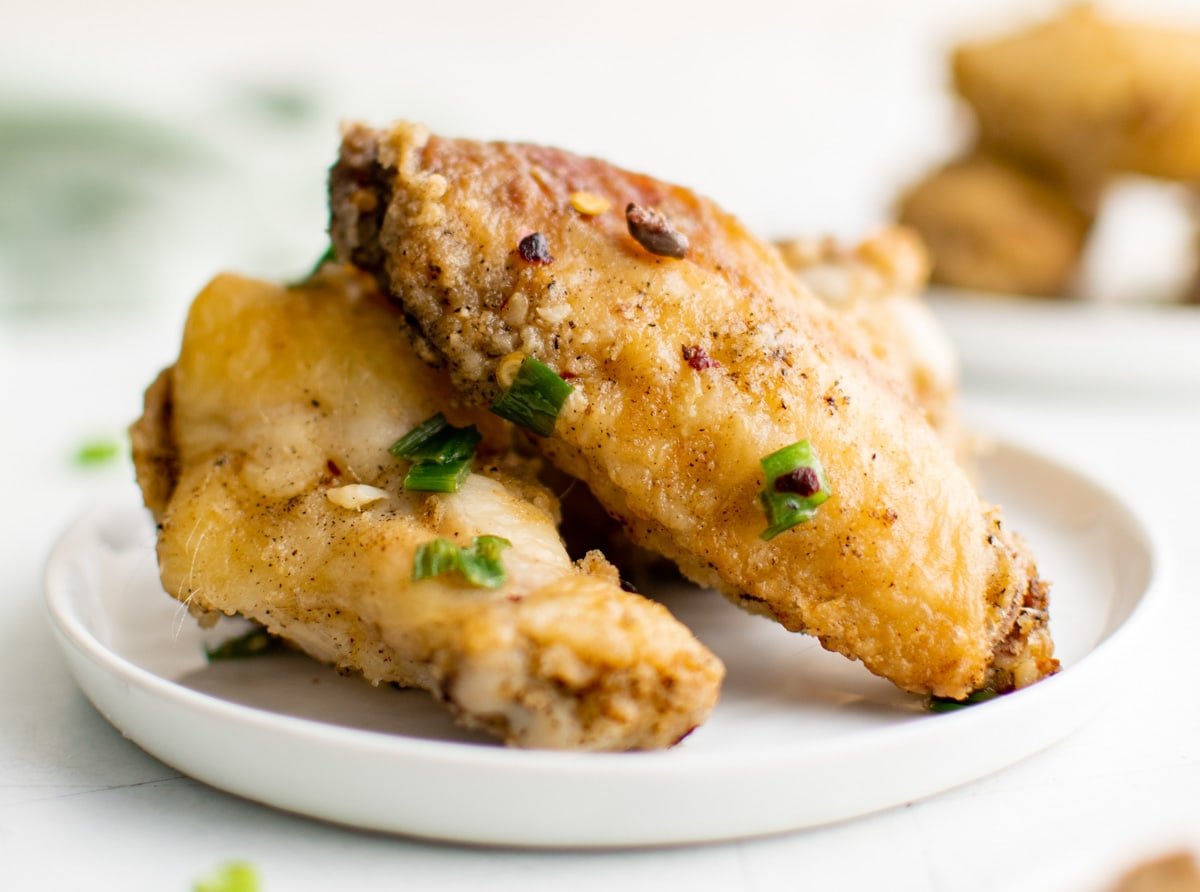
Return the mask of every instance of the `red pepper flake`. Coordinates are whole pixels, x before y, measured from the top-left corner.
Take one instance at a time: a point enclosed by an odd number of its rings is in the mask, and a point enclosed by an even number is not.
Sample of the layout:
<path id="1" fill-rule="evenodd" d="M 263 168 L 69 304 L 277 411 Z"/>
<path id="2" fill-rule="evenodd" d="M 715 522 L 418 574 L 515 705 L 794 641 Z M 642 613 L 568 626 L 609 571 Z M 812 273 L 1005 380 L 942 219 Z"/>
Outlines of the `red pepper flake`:
<path id="1" fill-rule="evenodd" d="M 685 257 L 690 246 L 687 237 L 672 226 L 665 216 L 659 210 L 643 208 L 635 203 L 629 203 L 626 208 L 626 220 L 629 233 L 645 249 L 652 254 L 679 259 Z"/>
<path id="2" fill-rule="evenodd" d="M 327 459 L 327 469 L 332 476 L 337 477 L 341 476 L 341 471 L 339 467 L 333 459 Z"/>
<path id="3" fill-rule="evenodd" d="M 700 345 L 688 346 L 682 346 L 683 359 L 696 371 L 702 371 L 709 368 L 720 367 L 720 363 L 716 360 L 710 357 L 704 349 Z"/>
<path id="4" fill-rule="evenodd" d="M 811 496 L 821 490 L 820 480 L 815 470 L 810 467 L 801 467 L 776 478 L 774 485 L 775 491 L 783 493 L 795 493 L 803 497 Z"/>
<path id="5" fill-rule="evenodd" d="M 524 261 L 532 264 L 545 265 L 553 262 L 554 258 L 549 251 L 548 243 L 544 235 L 539 232 L 534 232 L 522 238 L 518 245 L 518 253 Z"/>

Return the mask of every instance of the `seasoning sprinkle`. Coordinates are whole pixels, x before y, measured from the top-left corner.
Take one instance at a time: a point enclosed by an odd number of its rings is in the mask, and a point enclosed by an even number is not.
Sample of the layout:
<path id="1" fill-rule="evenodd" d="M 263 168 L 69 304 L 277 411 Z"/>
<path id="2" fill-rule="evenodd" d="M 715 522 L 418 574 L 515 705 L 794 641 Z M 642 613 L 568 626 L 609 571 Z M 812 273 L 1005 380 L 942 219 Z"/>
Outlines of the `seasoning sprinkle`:
<path id="1" fill-rule="evenodd" d="M 714 359 L 701 347 L 697 345 L 689 346 L 685 345 L 682 349 L 682 356 L 692 369 L 699 371 L 720 366 L 720 362 Z"/>
<path id="2" fill-rule="evenodd" d="M 811 467 L 800 467 L 775 479 L 774 486 L 776 492 L 785 493 L 795 493 L 803 497 L 808 497 L 821 490 L 821 482 L 815 470 Z"/>
<path id="3" fill-rule="evenodd" d="M 554 258 L 550 253 L 548 243 L 544 235 L 539 232 L 534 232 L 521 239 L 518 245 L 518 252 L 522 259 L 530 264 L 545 265 L 553 262 Z"/>
<path id="4" fill-rule="evenodd" d="M 635 203 L 629 203 L 626 208 L 626 218 L 629 234 L 651 254 L 679 259 L 685 257 L 690 246 L 687 237 L 672 226 L 665 216 L 658 210 L 644 208 Z"/>
<path id="5" fill-rule="evenodd" d="M 570 194 L 569 203 L 574 210 L 585 216 L 596 216 L 602 214 L 611 207 L 611 203 L 607 198 L 588 191 L 577 191 Z"/>

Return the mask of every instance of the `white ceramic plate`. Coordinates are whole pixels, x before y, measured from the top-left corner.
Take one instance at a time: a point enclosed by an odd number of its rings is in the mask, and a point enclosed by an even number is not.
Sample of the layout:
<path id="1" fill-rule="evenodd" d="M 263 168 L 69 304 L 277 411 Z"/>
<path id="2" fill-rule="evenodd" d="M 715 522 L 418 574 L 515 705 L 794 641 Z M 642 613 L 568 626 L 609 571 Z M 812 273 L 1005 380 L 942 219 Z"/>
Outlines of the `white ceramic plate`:
<path id="1" fill-rule="evenodd" d="M 1200 393 L 1200 306 L 1126 302 L 1114 303 L 999 295 L 940 288 L 931 290 L 928 298 L 933 310 L 946 327 L 969 381 L 1015 384 L 1030 387 L 1136 395 L 1141 397 Z"/>
<path id="2" fill-rule="evenodd" d="M 593 754 L 509 750 L 454 727 L 431 698 L 421 692 L 374 688 L 291 653 L 207 665 L 202 646 L 234 634 L 237 625 L 201 632 L 162 591 L 154 570 L 152 525 L 134 496 L 85 514 L 62 538 L 49 561 L 46 583 L 50 616 L 69 666 L 88 697 L 115 726 L 156 757 L 216 787 L 277 807 L 354 826 L 448 840 L 520 846 L 629 846 L 704 841 L 773 833 L 849 818 L 936 793 L 1028 757 L 1066 735 L 1115 695 L 1123 652 L 1132 647 L 1162 573 L 1147 528 L 1115 496 L 1060 465 L 1007 445 L 982 457 L 984 487 L 1036 547 L 1044 576 L 1053 579 L 1053 629 L 1065 668 L 1059 675 L 1024 691 L 951 714 L 927 714 L 920 702 L 808 639 L 738 611 L 712 593 L 680 587 L 667 602 L 726 662 L 729 676 L 712 720 L 675 749 L 665 753 Z"/>

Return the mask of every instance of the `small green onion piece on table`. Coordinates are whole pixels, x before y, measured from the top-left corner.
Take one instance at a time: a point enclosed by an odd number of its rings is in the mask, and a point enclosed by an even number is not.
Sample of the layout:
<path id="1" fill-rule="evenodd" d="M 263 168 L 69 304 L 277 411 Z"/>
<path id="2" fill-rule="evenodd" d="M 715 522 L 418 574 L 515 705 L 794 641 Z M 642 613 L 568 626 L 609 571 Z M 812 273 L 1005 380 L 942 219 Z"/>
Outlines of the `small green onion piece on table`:
<path id="1" fill-rule="evenodd" d="M 81 467 L 93 467 L 107 463 L 119 457 L 122 451 L 122 445 L 117 440 L 91 440 L 80 445 L 75 454 L 75 463 Z"/>
<path id="2" fill-rule="evenodd" d="M 404 480 L 405 489 L 411 491 L 436 492 L 456 492 L 464 479 L 469 475 L 471 463 L 481 436 L 474 425 L 463 428 L 454 427 L 448 423 L 442 413 L 438 413 L 420 424 L 390 447 L 390 455 L 414 462 Z"/>
<path id="3" fill-rule="evenodd" d="M 988 687 L 968 694 L 966 698 L 959 700 L 950 698 L 931 696 L 929 700 L 929 709 L 933 712 L 952 712 L 998 697 L 998 692 Z"/>
<path id="4" fill-rule="evenodd" d="M 820 461 L 808 440 L 802 440 L 764 457 L 761 461 L 766 480 L 759 496 L 769 524 L 759 537 L 765 540 L 769 540 L 798 524 L 809 521 L 815 516 L 817 508 L 830 497 L 829 485 Z"/>
<path id="5" fill-rule="evenodd" d="M 210 875 L 196 882 L 193 888 L 194 892 L 257 892 L 260 888 L 258 873 L 254 866 L 246 862 L 233 862 L 224 865 Z"/>
<path id="6" fill-rule="evenodd" d="M 547 365 L 529 355 L 522 362 L 511 386 L 495 400 L 490 408 L 492 412 L 541 436 L 550 436 L 553 432 L 558 415 L 564 402 L 574 389 Z"/>
<path id="7" fill-rule="evenodd" d="M 500 556 L 502 551 L 511 546 L 511 542 L 505 538 L 489 535 L 474 537 L 469 546 L 459 547 L 447 539 L 439 538 L 423 544 L 416 551 L 412 579 L 418 581 L 457 571 L 472 585 L 487 588 L 497 588 L 505 582 L 506 575 Z"/>

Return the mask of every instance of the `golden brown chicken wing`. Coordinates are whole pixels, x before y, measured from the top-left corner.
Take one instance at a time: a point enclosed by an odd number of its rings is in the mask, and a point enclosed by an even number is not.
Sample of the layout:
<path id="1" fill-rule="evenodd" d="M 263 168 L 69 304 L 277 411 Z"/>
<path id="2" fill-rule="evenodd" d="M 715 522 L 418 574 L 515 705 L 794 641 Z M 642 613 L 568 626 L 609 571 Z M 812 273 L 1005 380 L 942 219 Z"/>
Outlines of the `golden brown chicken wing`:
<path id="1" fill-rule="evenodd" d="M 1056 18 L 1010 36 L 963 46 L 953 55 L 954 84 L 978 115 L 983 143 L 1045 169 L 1067 183 L 1089 187 L 1117 172 L 1135 172 L 1182 180 L 1200 179 L 1200 36 L 1198 32 L 1111 21 L 1091 6 L 1074 6 Z"/>
<path id="2" fill-rule="evenodd" d="M 955 449 L 960 445 L 953 404 L 958 390 L 958 365 L 951 342 L 921 296 L 928 284 L 930 255 L 914 230 L 895 225 L 881 231 L 849 250 L 830 238 L 799 237 L 778 243 L 785 262 L 817 296 L 842 316 L 865 331 L 873 354 L 909 388 L 912 399 Z"/>
<path id="3" fill-rule="evenodd" d="M 1045 296 L 1060 295 L 1069 291 L 1075 278 L 1093 216 L 1083 211 L 1063 188 L 1006 161 L 984 154 L 975 154 L 942 167 L 911 188 L 900 201 L 898 219 L 918 231 L 934 257 L 934 281 L 963 288 Z"/>
<path id="4" fill-rule="evenodd" d="M 388 454 L 390 444 L 440 409 L 462 424 L 473 420 L 456 402 L 443 377 L 420 362 L 406 343 L 403 317 L 362 274 L 327 265 L 324 273 L 305 286 L 289 289 L 228 275 L 218 277 L 197 298 L 189 314 L 179 359 L 148 392 L 146 414 L 134 428 L 135 461 L 146 500 L 159 521 L 158 554 L 164 588 L 197 612 L 241 613 L 321 660 L 362 673 L 367 679 L 423 687 L 445 701 L 461 721 L 519 746 L 618 750 L 669 746 L 702 722 L 715 703 L 722 672 L 719 661 L 660 605 L 621 590 L 615 573 L 598 554 L 572 566 L 556 531 L 554 496 L 495 459 L 482 461 L 453 494 L 406 492 L 403 483 L 409 464 Z M 503 536 L 509 547 L 494 543 L 506 578 L 494 589 L 455 571 L 414 580 L 418 550 L 441 537 L 453 552 L 484 536 Z"/>
<path id="5" fill-rule="evenodd" d="M 844 324 L 802 285 L 775 249 L 750 235 L 735 219 L 690 191 L 557 150 L 525 145 L 478 143 L 437 138 L 403 123 L 385 132 L 349 127 L 331 178 L 332 233 L 339 255 L 373 271 L 448 364 L 456 387 L 477 403 L 496 398 L 520 354 L 545 362 L 574 387 L 539 449 L 562 470 L 583 480 L 639 542 L 673 558 L 688 576 L 857 660 L 908 690 L 958 698 L 988 683 L 1001 689 L 1031 683 L 1055 668 L 1046 615 L 1046 589 L 1024 544 L 1002 524 L 999 511 L 981 503 L 953 456 L 856 328 Z M 765 541 L 763 457 L 801 440 L 810 440 L 827 472 L 818 488 L 830 496 L 811 520 Z"/>

